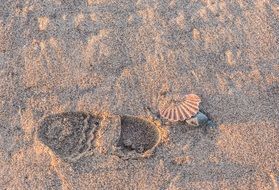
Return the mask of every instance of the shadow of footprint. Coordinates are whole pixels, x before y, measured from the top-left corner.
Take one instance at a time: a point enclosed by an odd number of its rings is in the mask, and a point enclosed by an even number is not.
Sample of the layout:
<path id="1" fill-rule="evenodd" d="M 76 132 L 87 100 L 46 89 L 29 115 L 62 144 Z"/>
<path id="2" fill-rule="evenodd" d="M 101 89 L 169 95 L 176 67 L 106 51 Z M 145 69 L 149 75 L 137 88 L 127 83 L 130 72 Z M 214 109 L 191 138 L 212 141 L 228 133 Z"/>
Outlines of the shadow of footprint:
<path id="1" fill-rule="evenodd" d="M 121 129 L 120 138 L 118 142 L 117 146 L 121 148 L 121 149 L 124 154 L 128 154 L 132 151 L 136 153 L 137 154 L 142 154 L 143 157 L 149 156 L 154 150 L 159 143 L 160 143 L 161 137 L 159 128 L 154 124 L 143 119 L 131 116 L 122 116 L 121 119 Z"/>
<path id="2" fill-rule="evenodd" d="M 94 137 L 94 133 L 99 126 L 99 119 L 88 114 L 80 112 L 66 112 L 58 114 L 52 115 L 45 118 L 42 122 L 37 131 L 38 139 L 47 146 L 58 156 L 62 159 L 66 161 L 74 161 L 80 158 L 85 155 L 89 154 L 92 150 L 92 145 Z"/>

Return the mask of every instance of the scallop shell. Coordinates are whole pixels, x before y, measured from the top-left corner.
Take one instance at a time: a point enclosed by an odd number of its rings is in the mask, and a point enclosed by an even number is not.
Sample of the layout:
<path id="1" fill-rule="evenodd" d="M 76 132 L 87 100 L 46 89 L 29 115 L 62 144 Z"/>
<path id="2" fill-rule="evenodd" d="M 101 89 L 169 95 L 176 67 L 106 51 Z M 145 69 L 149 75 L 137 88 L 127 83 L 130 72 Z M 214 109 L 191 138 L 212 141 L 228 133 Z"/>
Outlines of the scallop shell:
<path id="1" fill-rule="evenodd" d="M 201 101 L 200 97 L 194 94 L 187 94 L 182 100 L 174 102 L 173 100 L 170 104 L 169 104 L 163 108 L 160 108 L 159 110 L 160 114 L 163 118 L 173 122 L 178 121 L 183 121 L 189 119 L 193 116 L 197 114 L 199 110 L 199 105 Z"/>

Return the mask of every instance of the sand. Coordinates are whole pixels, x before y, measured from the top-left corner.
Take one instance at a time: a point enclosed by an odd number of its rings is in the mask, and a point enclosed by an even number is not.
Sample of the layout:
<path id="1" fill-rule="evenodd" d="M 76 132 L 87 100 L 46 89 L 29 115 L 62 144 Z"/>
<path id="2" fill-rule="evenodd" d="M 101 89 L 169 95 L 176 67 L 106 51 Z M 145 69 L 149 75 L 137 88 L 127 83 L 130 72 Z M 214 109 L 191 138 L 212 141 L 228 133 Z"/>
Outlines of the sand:
<path id="1" fill-rule="evenodd" d="M 262 189 L 275 190 L 279 187 L 279 2 L 274 0 L 95 0 L 0 0 L 0 189 L 167 189 Z M 147 108 L 148 107 L 157 113 L 160 94 L 166 91 L 178 94 L 195 93 L 202 98 L 201 107 L 212 120 L 219 126 L 215 129 L 205 129 L 201 127 L 190 127 L 182 123 L 169 123 L 156 120 Z M 61 118 L 45 127 L 59 126 L 46 134 L 51 135 L 55 133 L 55 141 L 50 145 L 51 140 L 43 141 L 38 134 L 44 122 L 56 114 Z M 90 127 L 89 117 L 99 118 L 96 131 Z M 79 133 L 64 126 L 74 127 L 77 122 L 79 126 Z M 133 127 L 129 128 L 125 118 L 133 118 L 128 123 L 132 123 Z M 77 148 L 71 143 L 82 144 L 81 148 Z M 83 120 L 74 114 L 84 114 Z M 69 134 L 78 139 L 65 138 Z"/>

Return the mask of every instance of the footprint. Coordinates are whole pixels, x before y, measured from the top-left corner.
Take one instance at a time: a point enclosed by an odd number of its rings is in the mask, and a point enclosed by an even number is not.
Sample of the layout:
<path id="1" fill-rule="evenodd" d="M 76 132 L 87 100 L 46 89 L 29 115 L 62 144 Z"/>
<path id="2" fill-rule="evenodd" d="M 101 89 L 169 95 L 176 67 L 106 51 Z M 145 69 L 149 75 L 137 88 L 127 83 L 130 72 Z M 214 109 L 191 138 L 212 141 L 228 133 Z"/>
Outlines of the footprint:
<path id="1" fill-rule="evenodd" d="M 65 112 L 59 114 L 51 115 L 45 118 L 42 122 L 37 131 L 38 139 L 47 146 L 58 156 L 62 159 L 66 161 L 74 161 L 80 158 L 85 155 L 92 153 L 93 140 L 95 137 L 95 132 L 99 125 L 99 119 L 88 114 L 80 112 Z"/>
<path id="2" fill-rule="evenodd" d="M 121 129 L 120 138 L 117 146 L 121 149 L 124 154 L 128 155 L 132 151 L 134 152 L 136 157 L 145 157 L 151 154 L 156 147 L 159 143 L 161 139 L 160 134 L 160 129 L 154 124 L 143 119 L 131 116 L 122 116 L 121 119 Z"/>

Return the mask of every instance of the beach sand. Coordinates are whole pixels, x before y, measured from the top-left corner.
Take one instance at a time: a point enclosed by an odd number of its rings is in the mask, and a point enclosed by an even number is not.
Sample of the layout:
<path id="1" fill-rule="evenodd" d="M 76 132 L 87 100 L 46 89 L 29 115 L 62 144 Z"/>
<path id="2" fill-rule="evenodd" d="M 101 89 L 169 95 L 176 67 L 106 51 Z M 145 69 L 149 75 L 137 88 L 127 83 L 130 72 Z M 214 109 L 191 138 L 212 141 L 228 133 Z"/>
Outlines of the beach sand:
<path id="1" fill-rule="evenodd" d="M 0 0 L 0 189 L 161 189 L 169 190 L 182 189 L 246 189 L 275 190 L 279 188 L 279 2 L 274 0 L 104 0 Z M 182 123 L 163 123 L 153 118 L 147 107 L 157 113 L 160 94 L 167 91 L 176 94 L 198 94 L 202 100 L 201 107 L 219 127 L 205 130 L 201 127 L 190 127 Z M 52 141 L 43 135 L 71 134 L 73 131 L 48 132 L 37 135 L 45 121 L 46 128 L 66 122 L 70 126 L 79 125 L 80 134 L 64 139 L 59 136 Z M 96 130 L 91 125 L 89 117 L 98 118 Z M 84 146 L 74 154 L 70 147 L 76 144 Z M 126 147 L 120 154 L 115 154 L 117 144 Z M 152 149 L 149 156 L 140 152 Z M 56 116 L 61 119 L 46 120 Z M 139 152 L 134 151 L 132 146 L 136 147 Z M 138 141 L 131 146 L 131 141 Z M 88 125 L 82 126 L 85 121 Z M 85 146 L 85 140 L 89 147 Z"/>

